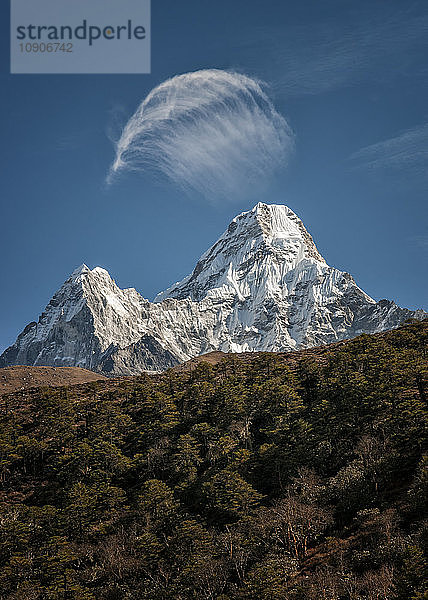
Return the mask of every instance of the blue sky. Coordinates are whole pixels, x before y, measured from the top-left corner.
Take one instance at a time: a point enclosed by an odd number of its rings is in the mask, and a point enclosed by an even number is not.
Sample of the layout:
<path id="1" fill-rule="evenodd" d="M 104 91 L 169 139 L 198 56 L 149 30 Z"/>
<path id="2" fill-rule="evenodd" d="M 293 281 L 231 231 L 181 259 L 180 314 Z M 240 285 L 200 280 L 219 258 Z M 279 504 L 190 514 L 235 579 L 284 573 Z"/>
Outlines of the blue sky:
<path id="1" fill-rule="evenodd" d="M 191 271 L 201 253 L 218 238 L 233 217 L 260 201 L 287 204 L 300 216 L 329 264 L 351 273 L 362 288 L 375 299 L 391 298 L 403 307 L 428 309 L 427 290 L 428 231 L 427 227 L 428 155 L 428 3 L 390 1 L 305 0 L 298 2 L 235 0 L 200 1 L 152 0 L 152 74 L 146 75 L 9 75 L 9 17 L 6 1 L 0 7 L 1 80 L 0 111 L 1 143 L 1 238 L 0 350 L 8 346 L 29 321 L 36 320 L 54 292 L 78 265 L 104 266 L 122 287 L 134 287 L 148 299 Z M 111 139 L 155 86 L 180 73 L 212 68 L 232 70 L 265 81 L 271 101 L 295 132 L 295 151 L 289 163 L 267 182 L 263 192 L 216 199 L 195 192 L 185 193 L 171 182 L 160 185 L 152 173 L 123 173 L 109 186 L 104 183 L 115 153 Z"/>

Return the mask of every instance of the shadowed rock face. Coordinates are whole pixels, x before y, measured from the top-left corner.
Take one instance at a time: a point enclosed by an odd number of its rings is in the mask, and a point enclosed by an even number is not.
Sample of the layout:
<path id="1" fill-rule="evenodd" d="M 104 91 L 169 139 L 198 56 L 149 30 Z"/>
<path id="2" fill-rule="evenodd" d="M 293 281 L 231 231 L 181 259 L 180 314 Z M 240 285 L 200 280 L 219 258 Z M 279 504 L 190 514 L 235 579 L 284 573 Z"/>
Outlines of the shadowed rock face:
<path id="1" fill-rule="evenodd" d="M 106 375 L 137 375 L 143 371 L 157 372 L 166 370 L 177 365 L 178 361 L 172 353 L 162 347 L 158 341 L 153 337 L 149 335 L 143 335 L 139 341 L 124 348 L 119 348 L 115 346 L 109 347 L 99 361 L 96 369 Z"/>
<path id="2" fill-rule="evenodd" d="M 97 267 L 92 270 L 83 265 L 75 271 L 54 296 L 37 322 L 30 323 L 0 358 L 0 366 L 21 365 L 78 366 L 111 375 L 137 374 L 143 370 L 160 371 L 207 352 L 286 351 L 318 345 L 393 328 L 410 318 L 423 319 L 428 315 L 423 311 L 412 311 L 398 307 L 394 302 L 383 300 L 377 303 L 361 290 L 350 275 L 327 265 L 300 219 L 287 206 L 259 204 L 254 209 L 237 216 L 219 239 L 199 260 L 192 274 L 157 296 L 154 302 L 147 301 L 133 289 L 120 290 L 105 269 Z"/>

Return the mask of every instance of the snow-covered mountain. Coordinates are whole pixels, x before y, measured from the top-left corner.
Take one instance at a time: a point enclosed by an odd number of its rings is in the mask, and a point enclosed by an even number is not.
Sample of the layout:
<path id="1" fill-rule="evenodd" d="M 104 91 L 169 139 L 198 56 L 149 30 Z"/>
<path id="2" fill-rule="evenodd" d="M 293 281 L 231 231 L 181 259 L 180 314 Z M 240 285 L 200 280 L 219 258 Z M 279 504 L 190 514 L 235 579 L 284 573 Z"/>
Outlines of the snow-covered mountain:
<path id="1" fill-rule="evenodd" d="M 147 301 L 133 288 L 121 290 L 107 272 L 99 266 L 91 270 L 85 265 L 77 268 L 54 296 L 37 322 L 30 323 L 0 358 L 0 366 L 17 365 L 79 366 L 110 374 L 135 374 L 143 370 L 160 371 L 195 356 L 214 350 L 229 352 L 256 351 L 283 351 L 322 344 L 395 327 L 410 318 L 424 319 L 427 315 L 423 310 L 413 311 L 401 308 L 391 301 L 375 302 L 357 286 L 351 275 L 328 266 L 299 218 L 287 206 L 258 203 L 252 210 L 238 215 L 220 238 L 200 259 L 190 275 L 157 296 L 154 302 Z"/>

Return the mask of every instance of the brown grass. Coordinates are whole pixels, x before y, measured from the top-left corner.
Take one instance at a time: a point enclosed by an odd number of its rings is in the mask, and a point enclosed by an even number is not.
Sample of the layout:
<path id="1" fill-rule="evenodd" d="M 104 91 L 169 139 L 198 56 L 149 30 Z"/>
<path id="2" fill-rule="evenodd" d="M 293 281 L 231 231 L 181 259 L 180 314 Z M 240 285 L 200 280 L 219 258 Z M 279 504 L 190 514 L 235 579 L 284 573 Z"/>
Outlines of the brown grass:
<path id="1" fill-rule="evenodd" d="M 7 394 L 32 388 L 51 386 L 65 386 L 90 382 L 100 380 L 106 380 L 105 376 L 88 370 L 76 367 L 20 366 L 12 366 L 0 369 L 0 394 Z"/>

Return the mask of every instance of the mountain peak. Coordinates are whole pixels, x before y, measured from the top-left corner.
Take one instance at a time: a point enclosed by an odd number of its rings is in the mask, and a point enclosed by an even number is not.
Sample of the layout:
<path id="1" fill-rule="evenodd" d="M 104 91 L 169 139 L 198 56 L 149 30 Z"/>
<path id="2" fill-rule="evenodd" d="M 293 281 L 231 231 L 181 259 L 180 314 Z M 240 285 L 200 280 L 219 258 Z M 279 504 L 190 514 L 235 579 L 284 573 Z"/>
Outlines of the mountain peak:
<path id="1" fill-rule="evenodd" d="M 307 256 L 324 263 L 324 259 L 319 253 L 311 236 L 306 229 L 302 221 L 290 208 L 285 205 L 275 204 L 267 204 L 260 202 L 250 212 L 256 216 L 266 240 L 271 243 L 279 240 L 283 240 L 287 243 L 296 238 L 300 238 L 304 243 Z"/>
<path id="2" fill-rule="evenodd" d="M 87 265 L 84 263 L 74 270 L 64 285 L 68 285 L 70 283 L 83 283 L 82 275 L 84 276 L 91 275 L 91 281 L 99 281 L 110 282 L 111 278 L 109 272 L 105 269 L 101 267 L 97 266 L 91 270 Z M 85 276 L 85 280 L 87 279 Z"/>
<path id="3" fill-rule="evenodd" d="M 87 265 L 83 263 L 73 271 L 70 277 L 70 279 L 74 280 L 75 279 L 81 275 L 86 273 L 90 272 L 90 270 L 87 266 Z"/>
<path id="4" fill-rule="evenodd" d="M 37 322 L 30 323 L 0 358 L 0 366 L 25 365 L 79 366 L 119 374 L 137 373 L 144 369 L 161 370 L 181 361 L 215 350 L 233 352 L 289 350 L 316 345 L 395 327 L 409 318 L 425 319 L 427 313 L 402 309 L 392 302 L 375 302 L 360 289 L 350 275 L 327 265 L 300 219 L 287 206 L 260 202 L 250 210 L 235 217 L 221 237 L 200 259 L 190 275 L 158 296 L 153 304 L 131 289 L 121 290 L 105 269 L 97 267 L 91 270 L 84 264 L 77 268 L 52 298 Z"/>
<path id="5" fill-rule="evenodd" d="M 301 261 L 308 260 L 325 264 L 325 260 L 319 253 L 310 235 L 305 228 L 302 222 L 292 210 L 284 205 L 259 203 L 253 209 L 243 212 L 233 219 L 227 229 L 215 244 L 201 256 L 192 274 L 158 295 L 155 300 L 157 302 L 169 297 L 178 299 L 189 298 L 195 301 L 200 301 L 205 297 L 222 295 L 228 291 L 242 300 L 255 292 L 255 280 L 259 290 L 264 284 L 271 290 L 281 284 L 280 280 L 288 272 L 293 270 Z"/>

